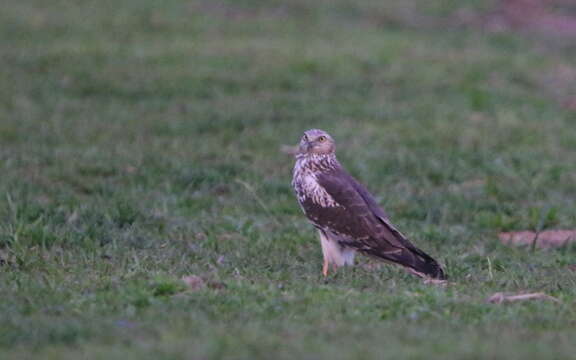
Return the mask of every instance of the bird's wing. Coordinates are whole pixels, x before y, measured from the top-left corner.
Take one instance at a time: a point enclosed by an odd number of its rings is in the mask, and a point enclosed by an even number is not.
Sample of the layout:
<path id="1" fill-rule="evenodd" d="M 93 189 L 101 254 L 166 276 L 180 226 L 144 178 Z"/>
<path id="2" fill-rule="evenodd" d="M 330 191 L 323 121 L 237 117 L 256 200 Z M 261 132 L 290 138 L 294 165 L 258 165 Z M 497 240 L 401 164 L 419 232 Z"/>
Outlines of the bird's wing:
<path id="1" fill-rule="evenodd" d="M 385 212 L 378 204 L 374 198 L 366 188 L 350 175 L 342 170 L 343 175 L 340 176 L 346 177 L 348 182 L 352 185 L 365 202 L 367 206 L 375 217 L 395 236 L 402 245 L 413 249 L 418 250 L 395 226 L 391 224 L 389 218 Z"/>
<path id="2" fill-rule="evenodd" d="M 372 248 L 378 245 L 383 245 L 395 247 L 406 247 L 403 243 L 404 237 L 396 235 L 387 221 L 383 222 L 381 218 L 387 219 L 386 215 L 378 206 L 375 201 L 365 189 L 358 190 L 360 185 L 349 175 L 343 171 L 331 171 L 333 172 L 322 173 L 317 176 L 317 181 L 339 206 L 327 208 L 323 208 L 319 211 L 315 211 L 317 219 L 312 219 L 316 224 L 327 228 L 334 233 L 348 237 L 353 241 L 359 242 L 358 247 Z"/>
<path id="3" fill-rule="evenodd" d="M 368 254 L 406 266 L 418 272 L 434 277 L 444 277 L 443 273 L 439 265 L 428 255 L 417 248 L 389 222 L 388 217 L 365 188 L 343 170 L 340 169 L 316 175 L 318 182 L 339 206 L 331 207 L 321 207 L 311 203 L 303 204 L 307 214 L 317 227 L 335 234 L 348 246 L 355 248 Z"/>

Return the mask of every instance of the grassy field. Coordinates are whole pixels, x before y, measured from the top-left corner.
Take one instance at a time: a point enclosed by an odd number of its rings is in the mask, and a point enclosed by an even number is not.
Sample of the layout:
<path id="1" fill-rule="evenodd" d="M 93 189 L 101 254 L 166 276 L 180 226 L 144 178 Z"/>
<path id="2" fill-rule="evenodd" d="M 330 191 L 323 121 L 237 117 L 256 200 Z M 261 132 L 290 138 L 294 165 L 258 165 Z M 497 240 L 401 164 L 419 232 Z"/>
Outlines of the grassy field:
<path id="1" fill-rule="evenodd" d="M 573 359 L 576 349 L 576 273 L 568 268 L 576 262 L 574 246 L 551 251 L 504 247 L 496 235 L 507 230 L 571 229 L 576 224 L 576 114 L 563 106 L 561 97 L 573 91 L 562 74 L 576 74 L 576 47 L 510 33 L 486 33 L 479 28 L 458 26 L 453 14 L 486 10 L 491 4 L 479 1 L 306 0 L 84 1 L 3 0 L 0 11 L 0 359 L 403 359 Z M 292 159 L 278 150 L 282 144 L 294 144 L 308 128 L 324 128 L 336 138 L 342 163 L 368 186 L 404 233 L 446 266 L 452 285 L 445 287 L 429 286 L 399 269 L 365 259 L 325 281 L 321 275 L 321 252 L 315 233 L 302 214 L 290 189 Z M 488 295 L 501 292 L 542 291 L 559 298 L 560 303 L 542 301 L 497 305 L 485 303 Z M 201 276 L 207 286 L 190 290 L 179 280 L 185 276 Z"/>

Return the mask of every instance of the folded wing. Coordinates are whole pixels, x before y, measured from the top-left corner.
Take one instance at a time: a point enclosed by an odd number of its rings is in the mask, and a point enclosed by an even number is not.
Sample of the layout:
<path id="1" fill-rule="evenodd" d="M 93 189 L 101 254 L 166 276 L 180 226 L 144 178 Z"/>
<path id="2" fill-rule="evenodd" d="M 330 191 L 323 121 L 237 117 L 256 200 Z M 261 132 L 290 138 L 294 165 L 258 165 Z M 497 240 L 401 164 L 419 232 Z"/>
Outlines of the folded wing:
<path id="1" fill-rule="evenodd" d="M 345 245 L 372 256 L 404 266 L 418 275 L 439 279 L 445 279 L 444 271 L 434 259 L 416 247 L 390 223 L 387 216 L 367 190 L 351 176 L 342 169 L 337 169 L 317 175 L 317 181 L 339 206 L 323 207 L 310 201 L 305 201 L 302 205 L 308 217 L 319 228 L 330 233 Z"/>

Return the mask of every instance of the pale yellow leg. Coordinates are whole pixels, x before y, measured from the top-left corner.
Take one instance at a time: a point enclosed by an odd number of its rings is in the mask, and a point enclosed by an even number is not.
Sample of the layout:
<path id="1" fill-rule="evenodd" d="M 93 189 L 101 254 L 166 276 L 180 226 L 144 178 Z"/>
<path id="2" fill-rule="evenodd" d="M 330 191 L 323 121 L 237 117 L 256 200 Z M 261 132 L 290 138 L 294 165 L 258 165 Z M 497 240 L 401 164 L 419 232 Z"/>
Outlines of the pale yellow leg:
<path id="1" fill-rule="evenodd" d="M 328 276 L 329 264 L 327 260 L 328 259 L 324 259 L 323 268 L 322 267 L 322 272 L 325 278 L 326 277 Z"/>

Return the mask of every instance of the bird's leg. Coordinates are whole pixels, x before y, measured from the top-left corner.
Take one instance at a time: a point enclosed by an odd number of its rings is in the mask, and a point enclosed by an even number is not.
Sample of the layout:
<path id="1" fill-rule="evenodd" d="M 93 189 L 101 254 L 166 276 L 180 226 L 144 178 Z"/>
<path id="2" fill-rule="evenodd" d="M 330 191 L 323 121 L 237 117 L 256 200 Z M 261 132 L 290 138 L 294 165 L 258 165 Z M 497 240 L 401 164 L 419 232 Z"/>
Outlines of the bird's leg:
<path id="1" fill-rule="evenodd" d="M 329 268 L 330 263 L 328 259 L 329 259 L 327 251 L 327 247 L 329 246 L 330 240 L 326 237 L 325 233 L 320 230 L 318 230 L 318 232 L 322 248 L 323 260 L 323 262 L 322 273 L 325 279 L 328 276 Z"/>

